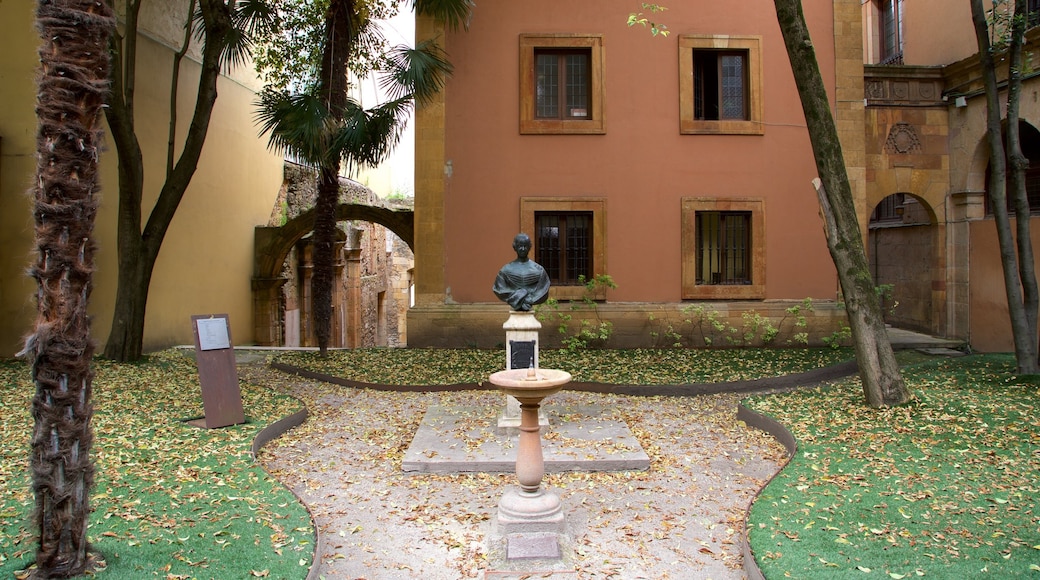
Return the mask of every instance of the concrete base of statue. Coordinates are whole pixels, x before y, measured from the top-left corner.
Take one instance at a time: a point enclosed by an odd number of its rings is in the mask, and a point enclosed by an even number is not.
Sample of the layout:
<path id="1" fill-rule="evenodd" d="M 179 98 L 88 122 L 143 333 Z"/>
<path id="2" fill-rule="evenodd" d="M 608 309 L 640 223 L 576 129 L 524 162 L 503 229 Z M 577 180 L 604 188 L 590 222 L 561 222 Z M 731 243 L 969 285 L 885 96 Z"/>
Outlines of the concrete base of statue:
<path id="1" fill-rule="evenodd" d="M 539 368 L 539 332 L 542 326 L 532 311 L 511 311 L 509 319 L 502 325 L 506 335 L 506 369 Z M 519 401 L 514 397 L 505 394 L 503 408 L 498 420 L 498 432 L 516 432 L 521 425 Z M 541 426 L 548 427 L 550 422 L 543 411 L 539 411 L 539 422 Z"/>

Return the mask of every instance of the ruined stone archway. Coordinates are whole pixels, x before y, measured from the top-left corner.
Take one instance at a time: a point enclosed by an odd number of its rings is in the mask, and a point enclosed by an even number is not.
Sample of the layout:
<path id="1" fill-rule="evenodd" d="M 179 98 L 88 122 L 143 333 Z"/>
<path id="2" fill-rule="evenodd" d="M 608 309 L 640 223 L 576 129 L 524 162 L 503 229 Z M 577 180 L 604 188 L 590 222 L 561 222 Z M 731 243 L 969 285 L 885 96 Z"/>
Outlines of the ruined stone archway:
<path id="1" fill-rule="evenodd" d="M 254 327 L 254 334 L 257 344 L 263 346 L 280 345 L 283 334 L 283 323 L 279 307 L 281 288 L 289 280 L 282 276 L 282 265 L 296 242 L 312 231 L 315 211 L 311 209 L 290 220 L 281 226 L 257 226 L 254 231 L 254 272 L 252 280 Z M 337 206 L 337 221 L 360 220 L 374 223 L 384 226 L 400 238 L 414 251 L 414 212 L 410 209 L 398 209 L 355 203 L 344 203 Z"/>

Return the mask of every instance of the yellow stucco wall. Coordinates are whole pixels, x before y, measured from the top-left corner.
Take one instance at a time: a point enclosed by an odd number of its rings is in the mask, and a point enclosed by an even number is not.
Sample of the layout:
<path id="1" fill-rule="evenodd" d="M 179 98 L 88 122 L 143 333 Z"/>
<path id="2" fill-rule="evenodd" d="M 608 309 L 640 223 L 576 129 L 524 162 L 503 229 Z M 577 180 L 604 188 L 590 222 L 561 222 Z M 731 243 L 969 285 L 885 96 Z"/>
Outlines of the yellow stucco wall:
<path id="1" fill-rule="evenodd" d="M 235 344 L 252 343 L 251 291 L 253 227 L 266 223 L 282 180 L 282 158 L 268 152 L 252 121 L 254 92 L 243 84 L 223 77 L 218 86 L 218 98 L 199 167 L 166 236 L 150 288 L 145 333 L 145 350 L 192 342 L 191 314 L 229 313 Z M 25 276 L 33 241 L 29 203 L 25 191 L 34 171 L 34 77 L 36 33 L 32 23 L 33 1 L 10 0 L 0 3 L 0 37 L 5 39 L 5 50 L 0 55 L 0 249 L 0 356 L 12 356 L 33 321 L 35 284 Z M 168 104 L 172 51 L 158 41 L 142 37 L 139 44 L 136 126 L 146 161 L 145 207 L 149 209 L 163 180 L 168 122 Z M 110 328 L 116 283 L 117 160 L 112 142 L 101 160 L 102 200 L 95 228 L 98 251 L 91 306 L 94 337 L 102 345 Z M 182 64 L 178 136 L 183 137 L 191 118 L 198 65 L 188 59 Z M 248 69 L 233 76 L 249 79 Z"/>
<path id="2" fill-rule="evenodd" d="M 30 321 L 33 305 L 30 299 L 36 284 L 25 275 L 32 240 L 31 217 L 25 193 L 35 166 L 33 154 L 34 146 L 35 119 L 33 107 L 35 91 L 34 68 L 38 60 L 35 54 L 37 34 L 31 22 L 34 3 L 25 0 L 17 2 L 0 2 L 0 35 L 4 40 L 4 50 L 0 52 L 0 166 L 0 355 L 9 356 L 15 351 Z"/>

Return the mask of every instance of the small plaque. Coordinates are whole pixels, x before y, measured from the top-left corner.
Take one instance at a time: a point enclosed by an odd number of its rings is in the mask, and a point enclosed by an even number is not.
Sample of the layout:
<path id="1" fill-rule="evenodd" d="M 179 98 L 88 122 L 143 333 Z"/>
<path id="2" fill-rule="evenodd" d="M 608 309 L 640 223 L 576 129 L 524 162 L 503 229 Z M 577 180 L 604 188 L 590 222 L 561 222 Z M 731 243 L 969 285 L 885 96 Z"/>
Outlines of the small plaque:
<path id="1" fill-rule="evenodd" d="M 194 329 L 197 366 L 205 416 L 204 424 L 207 429 L 219 428 L 244 423 L 245 419 L 238 379 L 234 351 L 231 346 L 228 314 L 216 314 L 214 315 L 195 315 L 191 317 Z"/>
<path id="2" fill-rule="evenodd" d="M 199 342 L 199 349 L 203 351 L 223 349 L 231 348 L 227 322 L 227 318 L 220 317 L 218 318 L 200 318 L 196 320 L 198 330 Z"/>
<path id="3" fill-rule="evenodd" d="M 561 559 L 561 550 L 558 539 L 555 535 L 541 534 L 520 534 L 507 537 L 506 544 L 506 560 L 531 559 Z"/>
<path id="4" fill-rule="evenodd" d="M 524 369 L 529 368 L 535 365 L 535 341 L 510 341 L 510 369 Z"/>

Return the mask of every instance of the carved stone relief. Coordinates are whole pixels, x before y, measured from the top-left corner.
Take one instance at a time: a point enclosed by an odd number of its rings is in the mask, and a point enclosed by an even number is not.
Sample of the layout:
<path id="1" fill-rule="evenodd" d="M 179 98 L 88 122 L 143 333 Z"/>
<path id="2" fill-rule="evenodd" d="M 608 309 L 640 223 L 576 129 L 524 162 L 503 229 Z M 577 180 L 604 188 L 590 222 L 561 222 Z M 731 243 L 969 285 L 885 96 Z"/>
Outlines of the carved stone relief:
<path id="1" fill-rule="evenodd" d="M 921 151 L 921 144 L 915 129 L 908 123 L 899 122 L 894 124 L 891 128 L 887 137 L 885 147 L 887 152 L 901 154 L 917 153 Z"/>

